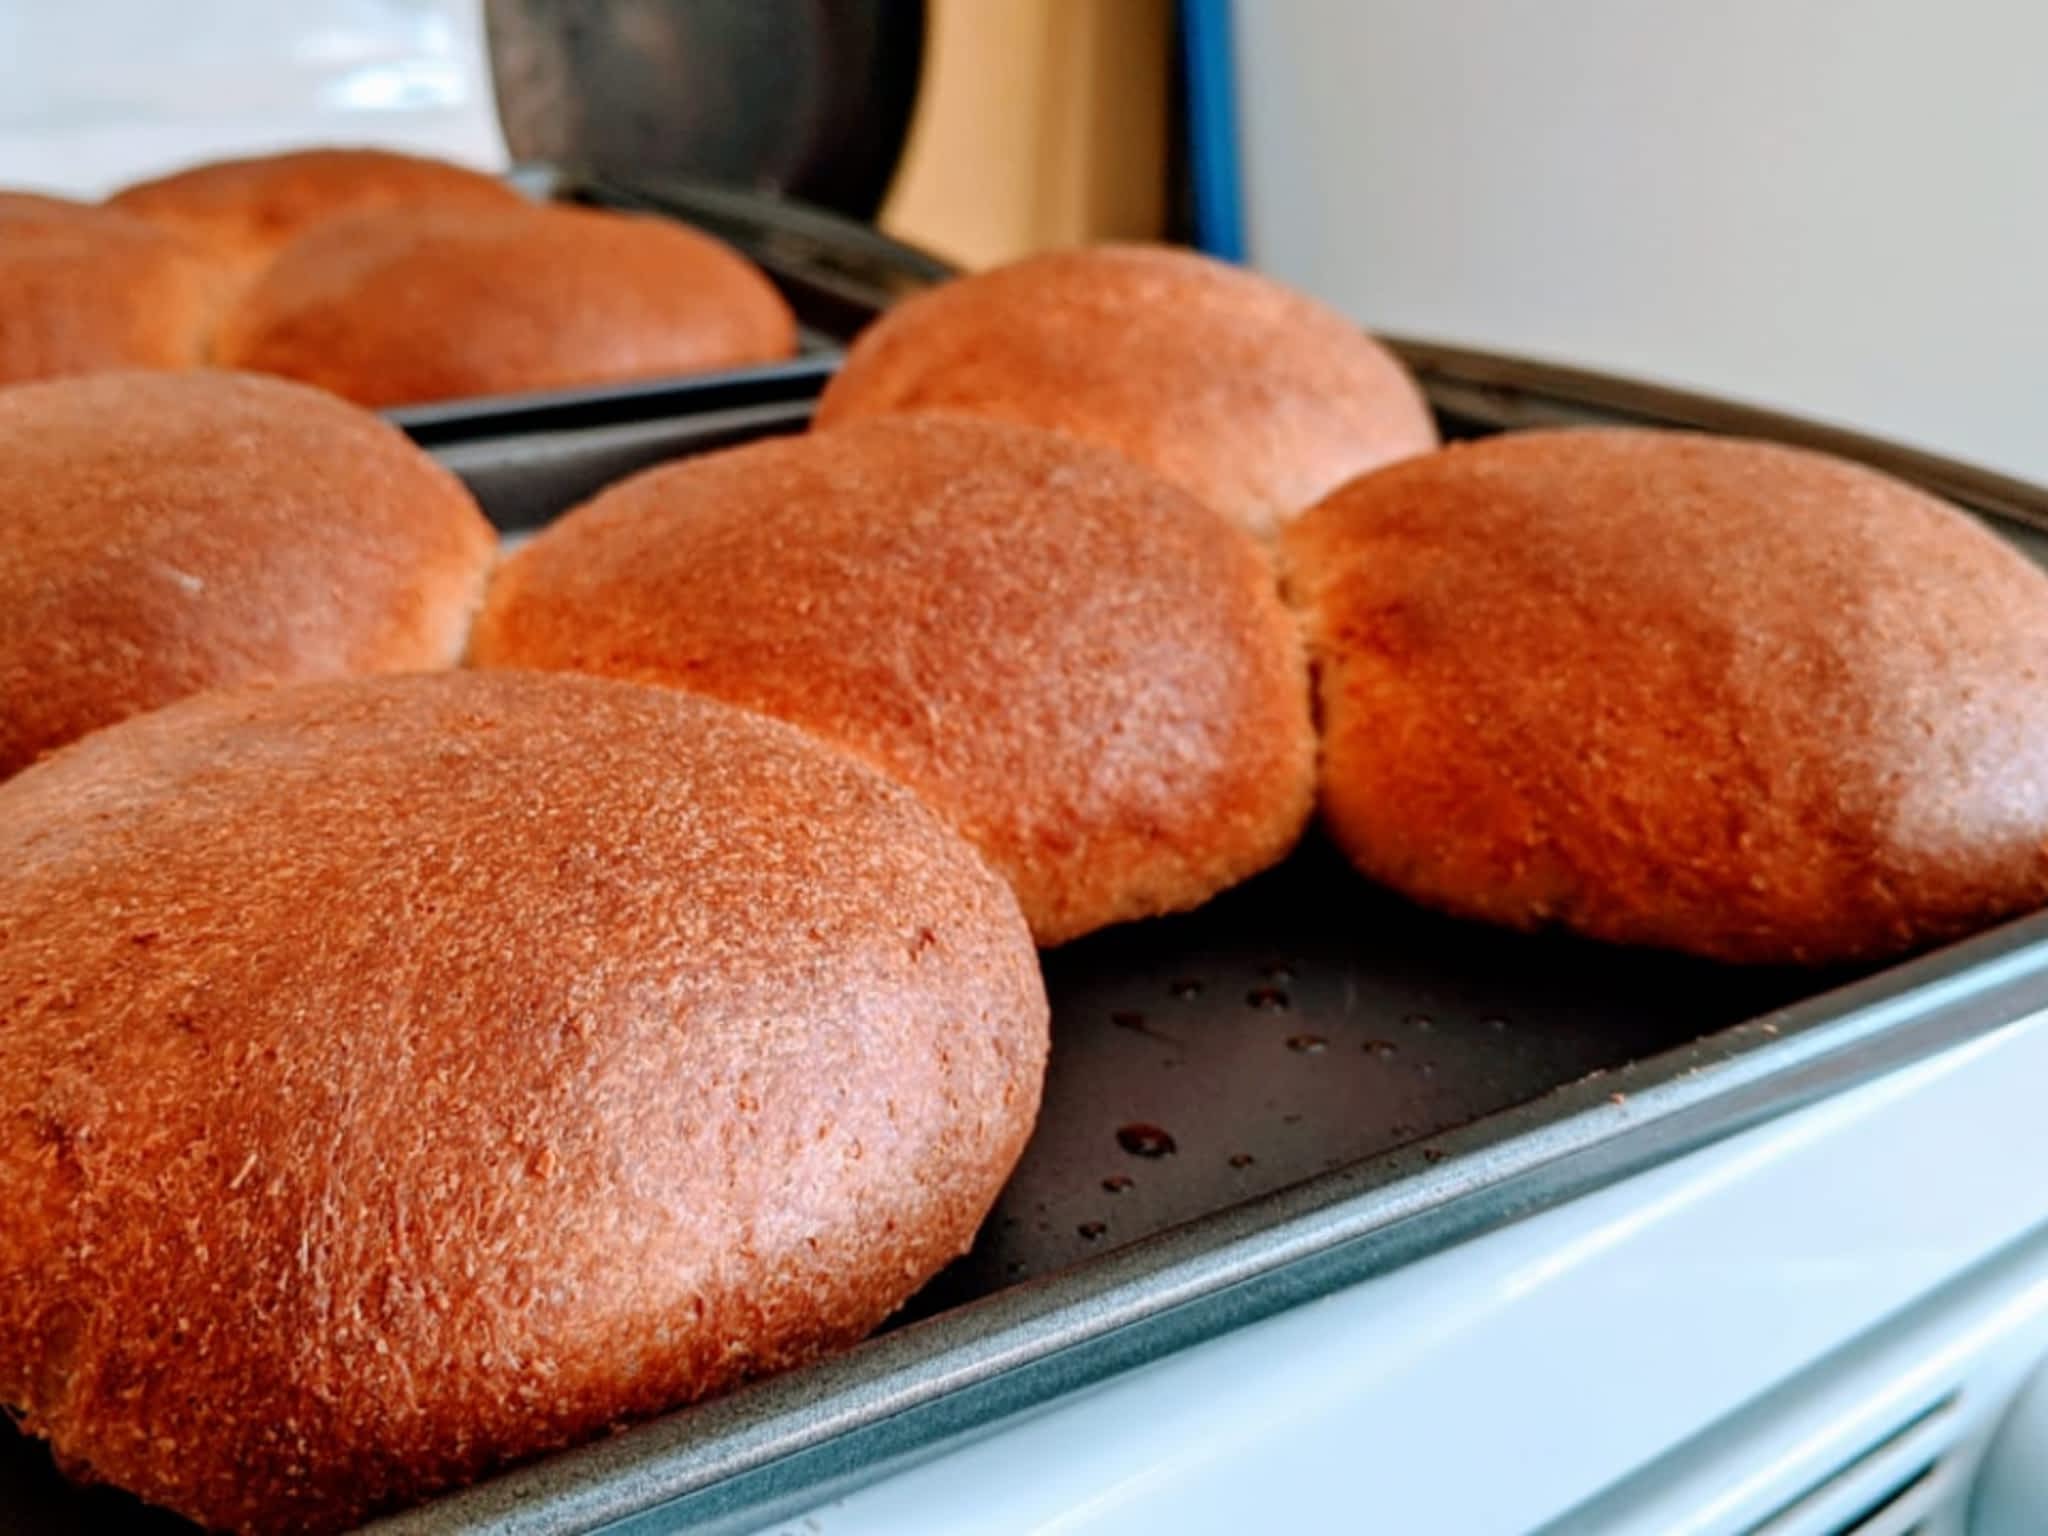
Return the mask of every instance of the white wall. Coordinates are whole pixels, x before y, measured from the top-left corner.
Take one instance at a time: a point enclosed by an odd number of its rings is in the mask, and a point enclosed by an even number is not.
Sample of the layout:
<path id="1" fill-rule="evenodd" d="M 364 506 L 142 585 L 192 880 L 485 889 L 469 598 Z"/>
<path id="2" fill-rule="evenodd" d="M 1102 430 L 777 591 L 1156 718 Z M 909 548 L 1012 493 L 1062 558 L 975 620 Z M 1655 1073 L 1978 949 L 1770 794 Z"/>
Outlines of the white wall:
<path id="1" fill-rule="evenodd" d="M 392 145 L 494 167 L 505 164 L 483 41 L 481 0 L 0 0 L 0 182 L 95 197 L 130 179 L 217 155 L 322 143 Z"/>
<path id="2" fill-rule="evenodd" d="M 2048 481 L 2048 0 L 1238 0 L 1236 12 L 1252 258 L 1384 328 L 1651 376 L 1838 420 Z"/>

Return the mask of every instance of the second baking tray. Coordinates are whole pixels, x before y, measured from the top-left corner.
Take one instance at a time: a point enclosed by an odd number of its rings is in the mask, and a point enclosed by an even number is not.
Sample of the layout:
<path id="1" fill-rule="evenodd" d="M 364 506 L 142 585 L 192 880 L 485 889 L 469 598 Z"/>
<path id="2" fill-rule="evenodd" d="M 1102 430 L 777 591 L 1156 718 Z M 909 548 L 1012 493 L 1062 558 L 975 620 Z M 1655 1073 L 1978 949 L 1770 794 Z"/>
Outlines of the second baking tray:
<path id="1" fill-rule="evenodd" d="M 970 1255 L 937 1278 L 883 1334 L 846 1354 L 542 1462 L 385 1522 L 394 1533 L 749 1530 L 1107 1375 L 1421 1257 L 2048 1005 L 2048 915 L 2032 917 L 1938 953 L 1866 975 L 1741 970 L 1463 924 L 1422 912 L 1368 885 L 1314 837 L 1287 863 L 1192 914 L 1108 931 L 1045 956 L 1056 1044 L 1035 1138 Z M 1982 512 L 2039 559 L 2048 495 L 1883 445 L 1700 399 L 1507 359 L 1414 344 L 1405 348 L 1453 437 L 1550 422 L 1618 420 L 1730 430 L 1812 443 L 1879 463 Z M 448 434 L 435 445 L 508 531 L 528 530 L 638 464 L 804 427 L 809 399 L 745 388 L 722 396 L 650 394 L 497 435 Z M 117 1494 L 70 1490 L 36 1449 L 0 1438 L 0 1524 L 27 1531 L 73 1530 L 140 1513 Z"/>

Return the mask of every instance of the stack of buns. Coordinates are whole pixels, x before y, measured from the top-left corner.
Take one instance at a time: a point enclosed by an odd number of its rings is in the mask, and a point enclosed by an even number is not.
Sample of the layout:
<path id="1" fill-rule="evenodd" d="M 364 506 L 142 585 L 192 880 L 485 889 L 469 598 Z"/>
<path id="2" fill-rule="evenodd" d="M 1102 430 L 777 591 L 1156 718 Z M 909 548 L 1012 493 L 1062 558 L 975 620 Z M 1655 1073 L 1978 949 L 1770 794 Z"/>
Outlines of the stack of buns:
<path id="1" fill-rule="evenodd" d="M 98 208 L 20 192 L 0 196 L 0 384 L 122 368 L 181 369 L 213 364 L 300 378 L 372 407 L 602 384 L 771 362 L 796 350 L 795 319 L 772 283 L 722 242 L 660 219 L 531 203 L 504 180 L 434 160 L 373 149 L 325 149 L 211 163 L 127 187 Z"/>
<path id="2" fill-rule="evenodd" d="M 2048 579 L 1966 517 L 1867 469 L 1767 445 L 1647 431 L 1541 431 L 1441 449 L 1419 392 L 1390 352 L 1305 298 L 1190 254 L 1113 248 L 1034 259 L 909 303 L 859 341 L 809 433 L 667 464 L 608 488 L 501 563 L 462 488 L 360 408 L 275 378 L 127 373 L 0 390 L 0 1112 L 0 1401 L 72 1466 L 219 1527 L 327 1530 L 858 1340 L 971 1240 L 1030 1134 L 1049 1046 L 1035 948 L 1196 905 L 1288 855 L 1313 811 L 1367 877 L 1461 916 L 1754 963 L 1863 961 L 1917 948 L 2048 901 Z M 674 239 L 568 212 L 394 209 L 375 199 L 288 244 L 221 330 L 237 357 L 368 398 L 552 377 L 532 337 L 433 328 L 532 239 L 556 254 L 559 338 L 585 310 L 613 329 L 581 356 L 637 358 L 621 331 L 766 346 L 776 325 L 680 318 L 655 279 L 606 284 L 582 253 Z M 230 268 L 304 212 L 288 199 L 236 219 L 187 190 Z M 452 355 L 394 362 L 390 312 Z M 355 321 L 317 297 L 353 285 L 375 298 Z"/>

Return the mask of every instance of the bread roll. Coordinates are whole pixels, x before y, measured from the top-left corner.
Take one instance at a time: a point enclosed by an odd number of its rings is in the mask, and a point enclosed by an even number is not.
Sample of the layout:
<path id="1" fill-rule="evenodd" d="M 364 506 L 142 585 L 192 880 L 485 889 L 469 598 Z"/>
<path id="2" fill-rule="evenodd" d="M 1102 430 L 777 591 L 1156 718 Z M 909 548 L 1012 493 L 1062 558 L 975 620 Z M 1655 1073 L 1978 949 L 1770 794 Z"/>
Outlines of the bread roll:
<path id="1" fill-rule="evenodd" d="M 0 390 L 0 778 L 85 732 L 198 691 L 235 684 L 445 666 L 458 656 L 496 541 L 463 487 L 391 427 L 327 395 L 279 381 L 203 372 L 185 375 L 110 374 Z"/>
<path id="2" fill-rule="evenodd" d="M 1556 924 L 1602 939 L 1749 963 L 1868 960 L 1957 935 L 2048 898 L 2048 578 L 1976 522 L 1903 484 L 1847 462 L 1761 443 L 1645 431 L 1589 430 L 1509 435 L 1387 468 L 1344 487 L 1289 529 L 1283 551 L 1320 673 L 1324 816 L 1364 872 L 1432 906 L 1521 928 Z"/>
<path id="3" fill-rule="evenodd" d="M 103 732 L 0 788 L 0 995 L 13 1000 L 0 1041 L 0 1395 L 65 1461 L 210 1525 L 257 1531 L 335 1529 L 516 1459 L 564 1445 L 858 1340 L 970 1242 L 1032 1126 L 1047 1047 L 1047 1006 L 1024 924 L 999 881 L 907 793 L 787 727 L 703 700 L 594 679 L 457 673 L 207 696 Z"/>
<path id="4" fill-rule="evenodd" d="M 1120 451 L 1264 535 L 1356 473 L 1436 446 L 1432 415 L 1400 362 L 1346 317 L 1261 276 L 1186 251 L 1114 246 L 1049 253 L 948 284 L 896 307 L 860 336 L 820 404 L 821 426 L 910 409 L 964 412 L 1057 430 Z"/>
<path id="5" fill-rule="evenodd" d="M 215 356 L 222 364 L 296 377 L 372 407 L 560 388 L 716 369 L 786 357 L 796 349 L 794 318 L 773 285 L 743 258 L 717 240 L 668 221 L 564 207 L 459 214 L 405 212 L 367 215 L 330 223 L 290 248 L 229 312 L 216 339 Z"/>
<path id="6" fill-rule="evenodd" d="M 71 219 L 87 214 L 93 206 L 59 196 L 16 189 L 0 189 L 0 221 L 28 220 Z"/>
<path id="7" fill-rule="evenodd" d="M 183 369 L 203 363 L 208 335 L 227 292 L 228 276 L 219 261 L 195 243 L 120 213 L 37 194 L 0 192 L 0 385 L 116 369 Z"/>
<path id="8" fill-rule="evenodd" d="M 437 160 L 377 149 L 327 148 L 211 162 L 132 185 L 109 198 L 111 205 L 198 239 L 221 253 L 246 275 L 254 272 L 294 239 L 328 219 L 353 213 L 403 208 L 472 213 L 523 205 L 521 194 L 499 178 Z"/>
<path id="9" fill-rule="evenodd" d="M 1313 745 L 1301 648 L 1259 545 L 1216 513 L 1111 453 L 1043 432 L 970 420 L 897 418 L 719 453 L 646 472 L 609 490 L 526 545 L 501 568 L 471 641 L 473 665 L 588 670 L 701 691 L 790 720 L 850 749 L 919 791 L 1009 877 L 1039 943 L 1054 944 L 1110 923 L 1190 907 L 1280 858 L 1296 840 L 1312 801 Z"/>

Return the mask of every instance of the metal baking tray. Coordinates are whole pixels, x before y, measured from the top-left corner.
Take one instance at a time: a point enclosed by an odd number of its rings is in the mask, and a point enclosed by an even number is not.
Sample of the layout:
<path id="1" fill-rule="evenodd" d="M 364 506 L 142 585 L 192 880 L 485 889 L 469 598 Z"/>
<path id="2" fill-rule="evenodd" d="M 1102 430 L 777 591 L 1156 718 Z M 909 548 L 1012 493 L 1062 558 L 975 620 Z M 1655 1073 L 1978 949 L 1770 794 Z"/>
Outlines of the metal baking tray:
<path id="1" fill-rule="evenodd" d="M 795 311 L 799 324 L 799 354 L 776 362 L 667 378 L 493 397 L 467 397 L 389 408 L 381 414 L 409 430 L 446 436 L 514 432 L 539 421 L 591 408 L 648 406 L 676 415 L 691 408 L 692 396 L 712 397 L 735 388 L 817 388 L 837 365 L 844 343 L 895 299 L 951 275 L 952 269 L 927 253 L 839 215 L 766 194 L 718 188 L 678 179 L 625 183 L 547 166 L 526 166 L 512 173 L 513 182 L 538 201 L 559 201 L 667 217 L 703 229 L 737 248 L 769 276 Z"/>
<path id="2" fill-rule="evenodd" d="M 1040 1127 L 973 1252 L 941 1275 L 883 1333 L 843 1355 L 509 1473 L 378 1525 L 391 1533 L 750 1531 L 1118 1371 L 1438 1251 L 2048 1006 L 2048 912 L 1903 964 L 1858 974 L 1739 970 L 1549 936 L 1509 934 L 1424 913 L 1365 883 L 1314 836 L 1287 863 L 1194 913 L 1105 932 L 1045 956 L 1056 1040 Z M 2036 558 L 2048 558 L 2048 492 L 1907 450 L 1690 395 L 1475 352 L 1402 342 L 1451 437 L 1553 422 L 1626 421 L 1739 432 L 1824 447 L 1881 465 L 1982 513 Z M 676 456 L 805 425 L 809 399 L 740 397 L 709 411 L 665 414 L 651 398 L 584 408 L 570 428 L 436 444 L 508 532 L 528 530 L 615 476 L 622 461 Z M 132 1500 L 63 1485 L 38 1449 L 0 1441 L 0 1530 L 57 1531 L 140 1515 Z M 151 1529 L 186 1529 L 151 1513 Z"/>

